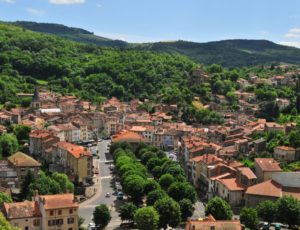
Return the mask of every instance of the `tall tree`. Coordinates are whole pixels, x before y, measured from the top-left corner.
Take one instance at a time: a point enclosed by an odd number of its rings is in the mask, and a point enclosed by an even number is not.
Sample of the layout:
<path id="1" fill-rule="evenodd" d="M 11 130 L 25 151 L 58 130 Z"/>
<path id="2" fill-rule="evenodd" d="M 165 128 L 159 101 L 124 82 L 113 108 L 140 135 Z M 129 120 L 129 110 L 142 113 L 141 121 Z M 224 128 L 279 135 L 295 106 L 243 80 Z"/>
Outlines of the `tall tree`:
<path id="1" fill-rule="evenodd" d="M 159 215 L 157 211 L 151 206 L 147 207 L 144 207 L 139 209 L 135 212 L 134 219 L 136 223 L 139 230 L 156 230 L 158 226 L 159 220 Z"/>
<path id="2" fill-rule="evenodd" d="M 294 226 L 299 225 L 300 223 L 300 203 L 298 200 L 291 196 L 283 196 L 283 197 L 277 200 L 277 215 L 278 219 L 280 222 L 288 224 L 290 229 Z"/>
<path id="3" fill-rule="evenodd" d="M 16 152 L 18 148 L 18 142 L 15 136 L 11 134 L 2 134 L 0 138 L 0 157 L 7 157 Z"/>
<path id="4" fill-rule="evenodd" d="M 167 174 L 162 175 L 159 180 L 159 183 L 162 188 L 166 190 L 168 189 L 170 185 L 174 182 L 174 178 L 171 174 L 167 173 Z"/>
<path id="5" fill-rule="evenodd" d="M 24 125 L 16 125 L 13 130 L 15 135 L 18 140 L 18 141 L 25 140 L 29 140 L 29 134 L 31 130 L 31 127 Z"/>
<path id="6" fill-rule="evenodd" d="M 120 216 L 122 221 L 127 221 L 132 222 L 134 219 L 134 215 L 137 209 L 137 206 L 132 203 L 127 203 L 123 205 L 120 208 Z"/>
<path id="7" fill-rule="evenodd" d="M 168 197 L 165 197 L 155 202 L 154 207 L 158 212 L 160 217 L 159 220 L 159 227 L 166 229 L 169 226 L 174 228 L 178 226 L 181 221 L 181 216 L 180 207 L 178 203 L 172 199 Z"/>
<path id="8" fill-rule="evenodd" d="M 103 229 L 107 226 L 111 219 L 111 215 L 109 210 L 107 206 L 104 204 L 102 204 L 98 206 L 97 205 L 93 213 L 93 219 L 95 223 L 95 225 L 101 229 Z"/>
<path id="9" fill-rule="evenodd" d="M 207 204 L 205 212 L 206 212 L 206 215 L 211 214 L 215 219 L 220 220 L 231 220 L 233 216 L 233 213 L 230 206 L 226 201 L 219 197 L 214 197 L 214 198 L 210 200 Z"/>
<path id="10" fill-rule="evenodd" d="M 259 203 L 256 208 L 257 210 L 258 216 L 263 220 L 269 222 L 267 223 L 272 223 L 275 219 L 277 211 L 276 203 L 275 203 L 271 201 L 266 201 Z"/>
<path id="11" fill-rule="evenodd" d="M 8 195 L 8 194 L 0 192 L 0 209 L 5 201 L 7 203 L 12 203 L 12 199 L 11 196 Z"/>
<path id="12" fill-rule="evenodd" d="M 30 191 L 29 187 L 31 183 L 33 183 L 34 180 L 34 176 L 31 170 L 28 170 L 23 181 L 21 185 L 21 190 L 19 195 L 21 200 L 23 200 L 27 197 L 30 192 Z"/>
<path id="13" fill-rule="evenodd" d="M 146 202 L 148 206 L 154 205 L 154 204 L 156 201 L 161 199 L 167 196 L 166 192 L 161 189 L 157 189 L 157 190 L 152 191 L 148 193 Z"/>
<path id="14" fill-rule="evenodd" d="M 242 224 L 243 224 L 250 229 L 256 229 L 257 227 L 259 222 L 257 212 L 254 208 L 248 208 L 246 207 L 242 209 L 240 213 L 240 220 Z"/>
<path id="15" fill-rule="evenodd" d="M 188 199 L 183 199 L 180 201 L 179 202 L 181 213 L 181 217 L 183 221 L 186 221 L 188 217 L 191 217 L 193 213 L 194 210 L 192 202 Z"/>

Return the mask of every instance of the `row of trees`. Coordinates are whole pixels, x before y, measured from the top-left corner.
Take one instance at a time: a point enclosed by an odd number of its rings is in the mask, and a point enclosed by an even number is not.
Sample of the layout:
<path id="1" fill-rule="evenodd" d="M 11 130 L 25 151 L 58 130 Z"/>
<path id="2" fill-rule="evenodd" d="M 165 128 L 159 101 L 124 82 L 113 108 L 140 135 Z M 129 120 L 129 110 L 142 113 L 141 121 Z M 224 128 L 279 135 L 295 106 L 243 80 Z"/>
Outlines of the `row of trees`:
<path id="1" fill-rule="evenodd" d="M 269 224 L 275 221 L 289 225 L 289 229 L 293 229 L 293 227 L 300 225 L 300 202 L 296 199 L 291 196 L 284 196 L 276 201 L 265 201 L 258 204 L 256 208 L 252 208 L 248 207 L 243 208 L 240 213 L 240 222 L 250 229 L 253 230 L 258 228 L 259 220 L 265 221 L 269 223 Z M 233 213 L 229 204 L 223 199 L 218 197 L 215 197 L 209 201 L 206 207 L 206 215 L 211 214 L 215 219 L 220 220 L 231 220 L 233 216 Z"/>
<path id="2" fill-rule="evenodd" d="M 123 221 L 135 221 L 138 225 L 140 229 L 154 229 L 158 227 L 165 228 L 168 226 L 175 227 L 183 220 L 192 215 L 193 211 L 193 204 L 196 200 L 196 193 L 193 187 L 186 181 L 184 173 L 179 164 L 170 160 L 166 157 L 165 153 L 155 147 L 141 144 L 134 152 L 129 143 L 119 143 L 111 146 L 111 152 L 113 155 L 118 173 L 125 192 L 132 199 L 133 203 L 128 203 L 121 207 L 120 212 L 120 216 Z M 137 206 L 142 203 L 145 196 L 147 207 L 139 208 Z M 148 227 L 150 222 L 153 224 L 152 227 Z"/>
<path id="3" fill-rule="evenodd" d="M 275 202 L 269 201 L 260 202 L 256 208 L 244 208 L 241 210 L 240 217 L 241 222 L 247 227 L 251 229 L 256 229 L 258 224 L 259 220 L 260 219 L 269 223 L 269 224 L 275 221 L 289 225 L 289 229 L 293 229 L 296 226 L 300 225 L 300 202 L 296 199 L 291 196 L 284 196 L 280 198 Z"/>

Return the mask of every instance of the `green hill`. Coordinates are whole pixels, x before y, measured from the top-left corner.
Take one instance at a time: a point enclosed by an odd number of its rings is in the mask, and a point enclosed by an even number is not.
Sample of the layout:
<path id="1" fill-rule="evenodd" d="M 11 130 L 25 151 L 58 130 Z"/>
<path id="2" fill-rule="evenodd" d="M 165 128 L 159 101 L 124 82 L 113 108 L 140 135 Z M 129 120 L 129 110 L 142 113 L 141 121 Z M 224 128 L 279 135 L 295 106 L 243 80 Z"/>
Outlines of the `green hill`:
<path id="1" fill-rule="evenodd" d="M 164 42 L 137 44 L 127 43 L 123 41 L 113 40 L 95 35 L 91 32 L 77 28 L 71 28 L 63 25 L 46 23 L 40 23 L 19 21 L 14 23 L 16 24 L 34 31 L 53 34 L 65 38 L 76 41 L 95 44 L 99 46 L 103 46 L 119 48 L 132 48 L 140 50 L 148 50 L 158 52 L 165 52 L 175 54 L 181 54 L 186 56 L 198 63 L 201 63 L 209 65 L 214 63 L 221 64 L 222 66 L 231 68 L 236 67 L 251 66 L 274 63 L 281 63 L 300 64 L 300 49 L 279 45 L 270 41 L 264 40 L 228 40 L 213 42 L 201 43 L 184 41 Z"/>
<path id="2" fill-rule="evenodd" d="M 201 43 L 183 41 L 167 42 L 161 42 L 138 45 L 137 48 L 145 50 L 158 51 L 156 52 L 178 53 L 187 56 L 196 62 L 211 65 L 209 64 L 216 63 L 226 67 L 236 67 L 251 66 L 274 63 L 281 63 L 300 64 L 300 49 L 281 45 L 265 40 L 224 40 L 224 41 Z"/>
<path id="3" fill-rule="evenodd" d="M 83 29 L 64 26 L 64 25 L 52 23 L 40 23 L 24 21 L 17 21 L 12 24 L 14 24 L 33 31 L 51 34 L 64 38 L 79 42 L 82 42 L 89 43 L 101 46 L 106 46 L 110 47 L 123 48 L 127 46 L 128 45 L 126 42 L 118 40 L 114 40 L 107 38 L 95 35 L 93 33 Z"/>
<path id="4" fill-rule="evenodd" d="M 145 98 L 154 99 L 168 89 L 169 95 L 167 100 L 177 100 L 176 95 L 170 95 L 174 92 L 185 100 L 189 98 L 191 101 L 192 95 L 188 88 L 188 84 L 190 77 L 190 72 L 196 64 L 184 56 L 164 54 L 161 54 L 149 51 L 143 51 L 128 49 L 123 50 L 104 47 L 99 47 L 95 45 L 75 42 L 55 36 L 47 34 L 34 32 L 6 23 L 0 23 L 0 103 L 4 103 L 8 100 L 12 100 L 17 92 L 32 92 L 33 86 L 38 80 L 46 85 L 52 90 L 65 94 L 74 94 L 82 98 L 89 99 L 93 101 L 101 101 L 103 97 L 109 97 L 116 96 L 121 99 L 128 100 L 136 97 L 141 99 Z"/>

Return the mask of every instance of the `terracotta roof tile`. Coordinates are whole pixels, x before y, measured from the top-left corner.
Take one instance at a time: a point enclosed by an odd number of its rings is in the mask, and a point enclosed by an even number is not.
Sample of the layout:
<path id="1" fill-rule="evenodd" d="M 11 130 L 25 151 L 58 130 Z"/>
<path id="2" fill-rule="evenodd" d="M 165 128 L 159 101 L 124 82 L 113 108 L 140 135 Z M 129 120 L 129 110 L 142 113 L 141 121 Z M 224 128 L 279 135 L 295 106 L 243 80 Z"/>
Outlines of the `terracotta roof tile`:
<path id="1" fill-rule="evenodd" d="M 33 201 L 23 201 L 25 202 L 6 203 L 4 203 L 4 205 L 3 210 L 4 208 L 4 213 L 7 219 L 24 218 L 36 217 L 40 217 L 41 215 L 37 202 Z"/>
<path id="2" fill-rule="evenodd" d="M 241 167 L 236 170 L 238 170 L 242 173 L 241 174 L 245 176 L 249 179 L 257 179 L 256 175 L 255 175 L 251 169 L 247 167 Z"/>
<path id="3" fill-rule="evenodd" d="M 253 195 L 267 196 L 274 197 L 281 197 L 282 195 L 282 186 L 274 181 L 273 180 L 269 180 L 249 187 L 248 188 L 246 191 L 246 194 Z"/>
<path id="4" fill-rule="evenodd" d="M 229 178 L 227 179 L 218 179 L 222 184 L 226 186 L 226 188 L 230 191 L 242 191 L 246 189 L 240 184 L 238 182 L 236 178 Z"/>
<path id="5" fill-rule="evenodd" d="M 146 142 L 147 140 L 142 136 L 134 132 L 128 131 L 129 130 L 124 130 L 120 132 L 119 133 L 112 136 L 112 142 Z"/>
<path id="6" fill-rule="evenodd" d="M 230 220 L 226 221 L 220 220 L 215 221 L 211 220 L 205 220 L 201 221 L 188 221 L 186 225 L 185 230 L 211 230 L 213 226 L 215 230 L 241 230 L 242 228 L 242 226 L 239 220 Z"/>
<path id="7" fill-rule="evenodd" d="M 255 163 L 264 171 L 282 171 L 279 165 L 279 163 L 272 158 L 255 158 Z"/>
<path id="8" fill-rule="evenodd" d="M 82 146 L 81 146 L 67 142 L 63 141 L 59 142 L 57 144 L 58 147 L 67 151 L 76 158 L 80 158 L 82 156 L 92 156 L 90 152 L 85 148 Z"/>
<path id="9" fill-rule="evenodd" d="M 68 208 L 78 208 L 78 203 L 74 201 L 74 196 L 72 193 L 68 193 L 66 194 L 47 195 L 41 195 L 40 198 L 43 203 L 44 201 L 44 208 L 47 210 L 51 209 Z"/>

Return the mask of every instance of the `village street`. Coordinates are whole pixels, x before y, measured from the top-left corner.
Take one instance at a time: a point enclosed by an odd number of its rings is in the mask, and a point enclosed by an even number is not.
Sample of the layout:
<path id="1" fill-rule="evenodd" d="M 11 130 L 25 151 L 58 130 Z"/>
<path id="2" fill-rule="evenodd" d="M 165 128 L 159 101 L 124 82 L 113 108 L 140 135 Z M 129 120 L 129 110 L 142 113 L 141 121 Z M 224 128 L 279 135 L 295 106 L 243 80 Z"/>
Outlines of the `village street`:
<path id="1" fill-rule="evenodd" d="M 113 229 L 117 228 L 120 224 L 120 219 L 116 210 L 115 205 L 119 202 L 116 197 L 113 193 L 112 174 L 109 167 L 111 159 L 108 153 L 108 146 L 111 142 L 108 140 L 102 140 L 104 141 L 98 142 L 97 149 L 99 153 L 99 159 L 94 158 L 94 167 L 99 169 L 99 175 L 94 179 L 95 183 L 94 187 L 97 189 L 96 194 L 91 198 L 84 202 L 80 204 L 79 211 L 79 216 L 85 219 L 83 226 L 87 227 L 89 223 L 92 223 L 93 213 L 95 207 L 101 204 L 106 204 L 111 210 L 112 219 L 107 228 L 105 229 Z M 110 193 L 110 197 L 106 197 L 106 193 Z"/>

